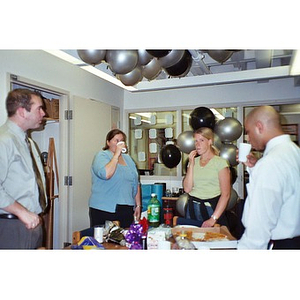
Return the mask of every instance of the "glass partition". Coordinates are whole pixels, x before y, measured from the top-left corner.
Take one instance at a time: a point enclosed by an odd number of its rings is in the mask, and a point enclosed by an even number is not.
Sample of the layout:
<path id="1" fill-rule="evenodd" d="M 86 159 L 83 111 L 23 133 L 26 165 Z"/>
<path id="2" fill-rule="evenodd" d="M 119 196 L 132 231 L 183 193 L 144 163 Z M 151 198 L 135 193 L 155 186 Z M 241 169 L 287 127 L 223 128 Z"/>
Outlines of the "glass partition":
<path id="1" fill-rule="evenodd" d="M 160 111 L 156 112 L 149 112 L 129 113 L 129 144 L 130 154 L 136 163 L 141 176 L 142 175 L 173 176 L 177 176 L 176 168 L 170 169 L 164 166 L 160 159 L 160 152 L 163 147 L 168 144 L 174 144 L 177 134 L 177 120 L 176 111 Z"/>
<path id="2" fill-rule="evenodd" d="M 176 140 L 180 132 L 176 132 L 181 128 L 181 132 L 193 130 L 189 123 L 190 115 L 193 109 L 189 110 L 173 111 L 153 111 L 129 113 L 129 148 L 130 154 L 136 163 L 141 176 L 142 175 L 170 176 L 185 175 L 188 156 L 188 154 L 182 152 L 182 159 L 181 164 L 182 168 L 179 174 L 177 174 L 177 168 L 168 169 L 161 161 L 160 156 L 160 151 L 165 145 L 172 144 L 176 144 Z M 224 108 L 210 108 L 216 118 L 216 122 L 227 117 L 237 118 L 237 107 L 226 107 Z M 177 119 L 177 114 L 182 116 L 178 121 Z"/>

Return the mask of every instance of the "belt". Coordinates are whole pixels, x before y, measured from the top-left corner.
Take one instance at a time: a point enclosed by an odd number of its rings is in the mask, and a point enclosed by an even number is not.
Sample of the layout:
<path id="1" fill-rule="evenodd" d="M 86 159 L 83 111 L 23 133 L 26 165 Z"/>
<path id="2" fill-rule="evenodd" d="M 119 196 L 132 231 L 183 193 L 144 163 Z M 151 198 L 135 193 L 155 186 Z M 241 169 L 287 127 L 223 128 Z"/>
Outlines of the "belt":
<path id="1" fill-rule="evenodd" d="M 0 219 L 18 219 L 18 217 L 16 215 L 12 214 L 0 214 Z"/>

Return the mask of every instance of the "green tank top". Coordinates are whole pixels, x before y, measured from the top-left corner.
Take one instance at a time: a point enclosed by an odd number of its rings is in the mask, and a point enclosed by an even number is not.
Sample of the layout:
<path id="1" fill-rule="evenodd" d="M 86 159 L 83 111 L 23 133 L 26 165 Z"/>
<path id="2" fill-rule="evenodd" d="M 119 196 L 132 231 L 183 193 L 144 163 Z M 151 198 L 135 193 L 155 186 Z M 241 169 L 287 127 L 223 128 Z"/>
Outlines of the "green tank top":
<path id="1" fill-rule="evenodd" d="M 196 157 L 195 159 L 194 174 L 193 172 L 194 185 L 192 190 L 189 194 L 192 196 L 202 199 L 206 199 L 213 198 L 217 196 L 221 193 L 219 181 L 219 171 L 224 168 L 229 167 L 227 160 L 219 156 L 215 156 L 203 167 L 200 166 L 200 157 Z"/>

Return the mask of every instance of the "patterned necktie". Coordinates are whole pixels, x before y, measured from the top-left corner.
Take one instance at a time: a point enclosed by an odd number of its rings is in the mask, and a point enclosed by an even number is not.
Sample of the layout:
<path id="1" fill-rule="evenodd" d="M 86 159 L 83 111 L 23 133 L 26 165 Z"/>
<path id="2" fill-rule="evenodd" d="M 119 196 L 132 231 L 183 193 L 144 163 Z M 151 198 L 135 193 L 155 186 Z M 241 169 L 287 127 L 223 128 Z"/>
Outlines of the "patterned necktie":
<path id="1" fill-rule="evenodd" d="M 37 165 L 32 149 L 31 144 L 27 136 L 26 136 L 25 140 L 28 146 L 32 160 L 33 169 L 34 171 L 38 187 L 39 193 L 39 200 L 43 213 L 46 207 L 46 200 L 44 190 L 43 182 L 38 168 Z"/>

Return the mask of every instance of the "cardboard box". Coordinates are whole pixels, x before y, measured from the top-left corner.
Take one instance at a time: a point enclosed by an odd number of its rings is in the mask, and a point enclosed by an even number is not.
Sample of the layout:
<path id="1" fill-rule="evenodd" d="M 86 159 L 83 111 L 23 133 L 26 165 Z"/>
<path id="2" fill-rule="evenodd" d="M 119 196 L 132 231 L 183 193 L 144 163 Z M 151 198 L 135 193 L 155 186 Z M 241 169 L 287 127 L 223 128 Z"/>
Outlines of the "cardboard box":
<path id="1" fill-rule="evenodd" d="M 53 97 L 50 101 L 50 99 L 44 99 L 45 105 L 46 118 L 55 119 L 59 119 L 59 99 L 53 99 Z"/>
<path id="2" fill-rule="evenodd" d="M 182 226 L 177 226 L 173 228 L 172 229 L 172 234 L 173 236 L 179 234 L 183 232 L 187 233 L 188 236 L 194 233 L 198 233 L 213 232 L 220 233 L 226 235 L 228 240 L 214 241 L 191 241 L 196 247 L 198 249 L 236 249 L 237 247 L 237 241 L 231 234 L 226 226 L 213 227 L 207 228 L 194 227 Z"/>

